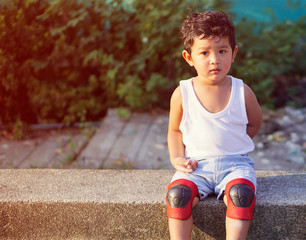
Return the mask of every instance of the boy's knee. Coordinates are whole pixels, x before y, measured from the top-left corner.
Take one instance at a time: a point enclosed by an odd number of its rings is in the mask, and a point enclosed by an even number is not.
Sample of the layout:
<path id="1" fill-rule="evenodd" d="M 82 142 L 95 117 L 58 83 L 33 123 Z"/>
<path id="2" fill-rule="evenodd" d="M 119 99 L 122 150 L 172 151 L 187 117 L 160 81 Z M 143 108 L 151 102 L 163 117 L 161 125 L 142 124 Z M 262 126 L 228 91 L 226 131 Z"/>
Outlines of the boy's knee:
<path id="1" fill-rule="evenodd" d="M 200 200 L 199 196 L 196 196 L 193 200 L 192 207 L 196 206 Z"/>
<path id="2" fill-rule="evenodd" d="M 236 219 L 247 220 L 251 220 L 253 215 L 253 208 L 256 202 L 255 189 L 254 185 L 249 180 L 245 179 L 236 179 L 229 182 L 226 187 L 225 192 L 226 197 L 227 201 L 227 211 L 226 213 L 227 217 Z"/>
<path id="3" fill-rule="evenodd" d="M 173 182 L 169 185 L 166 198 L 167 206 L 167 214 L 169 218 L 179 219 L 183 220 L 188 219 L 191 215 L 192 208 L 196 203 L 197 205 L 197 201 L 195 198 L 198 194 L 198 190 L 196 185 L 192 182 L 188 180 L 184 179 L 180 179 Z"/>

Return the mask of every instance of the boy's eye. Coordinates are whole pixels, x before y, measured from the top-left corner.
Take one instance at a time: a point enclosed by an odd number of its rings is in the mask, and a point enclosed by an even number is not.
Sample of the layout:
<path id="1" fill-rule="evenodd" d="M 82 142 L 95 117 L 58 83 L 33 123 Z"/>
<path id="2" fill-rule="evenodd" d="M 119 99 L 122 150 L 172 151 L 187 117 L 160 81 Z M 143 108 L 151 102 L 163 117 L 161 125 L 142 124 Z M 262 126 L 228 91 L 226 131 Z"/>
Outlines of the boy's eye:
<path id="1" fill-rule="evenodd" d="M 220 52 L 219 50 L 220 54 L 224 54 L 228 51 L 224 50 L 220 50 Z"/>
<path id="2" fill-rule="evenodd" d="M 206 51 L 202 52 L 202 55 L 206 55 L 205 56 L 209 54 L 207 53 L 209 52 Z"/>

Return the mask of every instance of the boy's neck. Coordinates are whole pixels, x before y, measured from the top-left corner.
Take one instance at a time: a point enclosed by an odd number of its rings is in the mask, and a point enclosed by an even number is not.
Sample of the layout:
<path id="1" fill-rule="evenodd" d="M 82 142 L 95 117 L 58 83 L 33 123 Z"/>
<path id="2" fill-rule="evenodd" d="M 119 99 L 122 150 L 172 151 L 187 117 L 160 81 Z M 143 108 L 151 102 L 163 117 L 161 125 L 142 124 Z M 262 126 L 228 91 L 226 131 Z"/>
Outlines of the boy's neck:
<path id="1" fill-rule="evenodd" d="M 223 81 L 218 84 L 212 85 L 214 84 L 208 84 L 200 80 L 198 77 L 194 78 L 192 83 L 194 91 L 198 100 L 204 108 L 208 111 L 212 113 L 217 113 L 223 110 L 227 106 L 230 99 L 231 93 L 232 87 L 231 89 L 232 84 L 231 77 L 227 76 L 226 77 Z"/>
<path id="2" fill-rule="evenodd" d="M 205 79 L 201 79 L 200 76 L 194 77 L 193 80 L 195 82 L 200 86 L 203 87 L 211 88 L 228 87 L 230 84 L 231 86 L 231 77 L 226 75 L 225 75 L 224 79 L 215 83 L 211 81 L 206 81 Z"/>

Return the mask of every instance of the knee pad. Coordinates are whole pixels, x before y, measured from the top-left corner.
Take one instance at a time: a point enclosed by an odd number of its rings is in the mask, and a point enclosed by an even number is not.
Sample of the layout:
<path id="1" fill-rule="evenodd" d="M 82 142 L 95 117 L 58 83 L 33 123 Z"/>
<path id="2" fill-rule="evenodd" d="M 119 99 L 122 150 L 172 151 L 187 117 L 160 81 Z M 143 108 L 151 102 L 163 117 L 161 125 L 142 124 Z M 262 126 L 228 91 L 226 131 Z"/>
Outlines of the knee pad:
<path id="1" fill-rule="evenodd" d="M 227 211 L 226 213 L 227 217 L 235 219 L 246 220 L 251 220 L 253 216 L 253 208 L 256 202 L 255 189 L 254 185 L 249 180 L 240 178 L 241 179 L 236 179 L 231 181 L 226 185 L 225 194 L 227 197 Z"/>
<path id="2" fill-rule="evenodd" d="M 167 216 L 170 218 L 178 219 L 182 220 L 187 219 L 191 216 L 193 199 L 198 195 L 198 190 L 196 185 L 192 182 L 188 180 L 183 179 L 179 179 L 172 182 L 168 187 L 167 196 L 166 194 L 167 210 Z"/>

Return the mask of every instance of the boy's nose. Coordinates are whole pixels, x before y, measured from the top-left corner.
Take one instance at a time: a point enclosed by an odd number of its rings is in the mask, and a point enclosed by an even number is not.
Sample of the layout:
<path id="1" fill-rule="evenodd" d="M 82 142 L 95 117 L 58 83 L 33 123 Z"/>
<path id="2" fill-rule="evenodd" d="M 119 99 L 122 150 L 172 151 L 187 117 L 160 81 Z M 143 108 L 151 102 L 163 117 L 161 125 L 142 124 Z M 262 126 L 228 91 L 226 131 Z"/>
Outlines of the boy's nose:
<path id="1" fill-rule="evenodd" d="M 219 59 L 217 55 L 218 54 L 211 54 L 210 62 L 213 66 L 214 65 L 219 63 Z"/>

